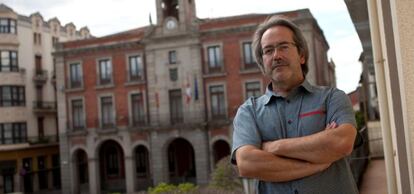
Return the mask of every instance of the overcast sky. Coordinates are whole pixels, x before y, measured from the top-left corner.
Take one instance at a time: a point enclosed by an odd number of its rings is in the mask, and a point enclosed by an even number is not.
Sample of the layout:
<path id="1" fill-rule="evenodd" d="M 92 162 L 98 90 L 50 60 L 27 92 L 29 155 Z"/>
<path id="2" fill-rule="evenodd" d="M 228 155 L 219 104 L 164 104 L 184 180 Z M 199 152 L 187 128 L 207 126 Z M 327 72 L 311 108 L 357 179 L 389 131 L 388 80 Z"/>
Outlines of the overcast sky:
<path id="1" fill-rule="evenodd" d="M 348 93 L 356 89 L 359 79 L 361 71 L 361 66 L 358 60 L 359 56 L 362 51 L 362 47 L 347 10 L 344 0 L 232 0 L 192 0 L 196 2 L 197 16 L 200 18 L 212 18 L 253 13 L 270 13 L 300 9 L 305 8 L 309 8 L 323 31 L 330 47 L 328 55 L 329 59 L 332 58 L 336 65 L 337 87 Z M 78 30 L 86 25 L 94 36 L 102 36 L 135 28 L 149 24 L 149 14 L 155 24 L 156 20 L 155 0 L 0 0 L 0 2 L 5 4 L 19 14 L 28 16 L 35 12 L 40 12 L 45 21 L 55 17 L 59 19 L 62 25 L 73 22 Z"/>

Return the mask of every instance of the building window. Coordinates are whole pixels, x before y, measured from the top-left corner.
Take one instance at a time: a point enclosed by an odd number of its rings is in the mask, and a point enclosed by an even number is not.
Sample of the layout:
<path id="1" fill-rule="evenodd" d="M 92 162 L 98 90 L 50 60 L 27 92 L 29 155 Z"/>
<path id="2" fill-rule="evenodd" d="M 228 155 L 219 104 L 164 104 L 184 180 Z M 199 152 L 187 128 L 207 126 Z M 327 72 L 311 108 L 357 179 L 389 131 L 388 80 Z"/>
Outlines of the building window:
<path id="1" fill-rule="evenodd" d="M 132 122 L 133 126 L 135 126 L 142 125 L 146 123 L 146 120 L 144 110 L 143 95 L 141 94 L 132 94 L 131 97 L 132 115 Z"/>
<path id="2" fill-rule="evenodd" d="M 16 20 L 7 18 L 0 18 L 0 33 L 7 33 L 16 34 L 17 30 L 16 25 Z"/>
<path id="3" fill-rule="evenodd" d="M 79 99 L 80 100 L 72 100 L 72 128 L 75 130 L 84 129 L 85 127 L 84 116 L 83 101 Z"/>
<path id="4" fill-rule="evenodd" d="M 59 41 L 59 37 L 52 37 L 52 46 L 56 45 Z M 56 30 L 56 29 L 55 28 L 55 30 Z"/>
<path id="5" fill-rule="evenodd" d="M 246 99 L 250 97 L 259 97 L 261 94 L 261 86 L 259 81 L 254 81 L 256 82 L 249 82 L 245 83 L 245 89 Z"/>
<path id="6" fill-rule="evenodd" d="M 37 118 L 37 122 L 38 134 L 39 138 L 43 138 L 44 136 L 44 117 L 39 117 Z"/>
<path id="7" fill-rule="evenodd" d="M 138 56 L 130 56 L 129 59 L 129 80 L 132 81 L 136 81 L 143 80 L 144 78 L 144 71 L 142 59 L 141 57 L 137 55 Z"/>
<path id="8" fill-rule="evenodd" d="M 108 84 L 112 83 L 112 78 L 111 80 L 112 74 L 112 65 L 110 60 L 109 59 L 105 59 L 103 60 L 99 60 L 99 84 L 104 85 L 104 84 Z"/>
<path id="9" fill-rule="evenodd" d="M 113 106 L 112 97 L 101 97 L 101 127 L 104 128 L 112 128 L 115 126 L 114 111 Z"/>
<path id="10" fill-rule="evenodd" d="M 169 93 L 170 110 L 170 114 L 171 124 L 181 123 L 183 120 L 183 113 L 182 106 L 183 108 L 182 101 L 182 96 L 181 89 L 178 89 L 174 90 L 170 90 Z"/>
<path id="11" fill-rule="evenodd" d="M 0 106 L 6 107 L 13 106 L 25 106 L 25 87 L 23 86 L 0 86 Z"/>
<path id="12" fill-rule="evenodd" d="M 140 145 L 135 150 L 135 158 L 136 176 L 138 178 L 148 178 L 149 176 L 149 166 L 148 151 L 144 146 Z"/>
<path id="13" fill-rule="evenodd" d="M 169 51 L 169 64 L 176 64 L 177 62 L 177 55 L 175 50 L 171 51 Z"/>
<path id="14" fill-rule="evenodd" d="M 105 152 L 105 158 L 107 166 L 106 170 L 108 176 L 118 176 L 120 172 L 119 165 L 120 165 L 118 159 L 118 151 L 116 147 L 114 146 L 108 146 Z"/>
<path id="15" fill-rule="evenodd" d="M 256 67 L 253 57 L 252 48 L 251 42 L 246 42 L 244 43 L 243 44 L 243 59 L 246 70 L 247 69 Z"/>
<path id="16" fill-rule="evenodd" d="M 77 88 L 82 87 L 82 68 L 80 63 L 74 63 L 70 64 L 70 87 L 73 88 Z"/>
<path id="17" fill-rule="evenodd" d="M 170 68 L 169 71 L 170 80 L 173 81 L 177 81 L 178 77 L 178 72 L 177 68 Z"/>
<path id="18" fill-rule="evenodd" d="M 82 184 L 88 183 L 88 161 L 86 153 L 83 151 L 78 150 L 76 154 L 76 162 L 78 174 L 79 179 L 79 183 Z"/>
<path id="19" fill-rule="evenodd" d="M 33 35 L 33 40 L 35 45 L 41 45 L 42 40 L 41 39 L 41 33 L 34 32 Z"/>
<path id="20" fill-rule="evenodd" d="M 40 55 L 35 55 L 35 71 L 36 75 L 42 75 L 43 71 L 42 73 L 42 56 Z"/>
<path id="21" fill-rule="evenodd" d="M 53 32 L 56 33 L 57 33 L 57 28 L 58 28 L 56 24 L 54 24 L 53 27 Z"/>
<path id="22" fill-rule="evenodd" d="M 218 46 L 211 46 L 207 48 L 208 64 L 208 68 L 209 72 L 214 72 L 221 71 L 223 65 L 221 59 L 220 47 Z"/>
<path id="23" fill-rule="evenodd" d="M 213 119 L 225 118 L 225 104 L 224 91 L 224 87 L 222 86 L 210 86 L 209 90 L 210 90 L 211 109 L 211 114 Z"/>
<path id="24" fill-rule="evenodd" d="M 6 144 L 23 143 L 27 142 L 27 127 L 25 122 L 20 122 L 18 123 L 1 123 L 0 126 L 0 144 Z"/>
<path id="25" fill-rule="evenodd" d="M 2 72 L 17 72 L 18 70 L 18 61 L 17 52 L 15 51 L 0 51 L 1 53 L 0 70 Z"/>

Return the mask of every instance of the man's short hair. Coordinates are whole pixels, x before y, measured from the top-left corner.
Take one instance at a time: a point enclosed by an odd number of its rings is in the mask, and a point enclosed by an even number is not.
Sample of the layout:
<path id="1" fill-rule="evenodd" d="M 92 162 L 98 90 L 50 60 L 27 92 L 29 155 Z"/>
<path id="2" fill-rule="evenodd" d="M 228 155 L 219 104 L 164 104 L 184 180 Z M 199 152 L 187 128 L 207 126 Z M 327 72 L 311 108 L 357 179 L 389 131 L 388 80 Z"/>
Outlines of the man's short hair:
<path id="1" fill-rule="evenodd" d="M 253 55 L 261 71 L 265 73 L 264 69 L 263 60 L 263 54 L 261 42 L 262 37 L 266 30 L 276 26 L 283 26 L 289 28 L 293 33 L 293 40 L 298 50 L 299 54 L 304 56 L 305 60 L 305 63 L 301 65 L 302 72 L 305 78 L 309 70 L 307 64 L 309 56 L 309 52 L 307 44 L 302 32 L 299 27 L 289 20 L 278 15 L 267 18 L 261 25 L 260 23 L 253 36 L 253 40 L 252 44 L 253 50 Z"/>

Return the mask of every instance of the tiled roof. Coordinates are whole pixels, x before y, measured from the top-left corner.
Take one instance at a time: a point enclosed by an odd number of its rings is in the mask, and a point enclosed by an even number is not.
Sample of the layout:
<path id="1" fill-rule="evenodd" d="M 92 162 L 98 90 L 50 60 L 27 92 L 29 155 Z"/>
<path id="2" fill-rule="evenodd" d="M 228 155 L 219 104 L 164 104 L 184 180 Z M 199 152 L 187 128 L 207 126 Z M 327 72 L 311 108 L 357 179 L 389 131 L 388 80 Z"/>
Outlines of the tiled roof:
<path id="1" fill-rule="evenodd" d="M 14 12 L 13 9 L 12 9 L 4 4 L 2 3 L 0 3 L 0 12 Z"/>

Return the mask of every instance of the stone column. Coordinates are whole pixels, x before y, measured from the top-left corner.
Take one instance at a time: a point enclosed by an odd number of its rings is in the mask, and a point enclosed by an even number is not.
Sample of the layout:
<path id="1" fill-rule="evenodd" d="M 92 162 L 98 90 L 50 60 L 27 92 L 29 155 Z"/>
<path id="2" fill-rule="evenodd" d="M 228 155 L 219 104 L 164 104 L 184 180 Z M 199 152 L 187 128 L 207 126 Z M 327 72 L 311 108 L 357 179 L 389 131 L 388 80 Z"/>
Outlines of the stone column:
<path id="1" fill-rule="evenodd" d="M 131 156 L 125 156 L 125 170 L 126 188 L 127 194 L 133 194 L 135 190 L 135 175 L 134 177 L 135 171 L 133 163 L 134 161 Z"/>
<path id="2" fill-rule="evenodd" d="M 64 194 L 69 194 L 76 193 L 72 190 L 73 188 L 73 181 L 72 176 L 73 178 L 72 171 L 72 163 L 69 152 L 68 138 L 65 134 L 61 133 L 59 138 L 60 138 L 59 146 L 60 156 L 61 166 L 60 170 L 61 172 L 61 193 Z"/>
<path id="3" fill-rule="evenodd" d="M 197 142 L 197 144 L 194 143 L 193 145 L 195 157 L 196 168 L 197 184 L 207 184 L 209 179 L 210 168 L 209 161 L 209 144 L 206 131 L 198 129 L 193 132 L 193 142 Z"/>
<path id="4" fill-rule="evenodd" d="M 14 183 L 14 191 L 22 191 L 20 190 L 21 186 L 20 179 L 21 177 L 19 171 L 17 171 L 16 175 L 15 173 L 13 177 L 14 181 L 13 179 Z"/>
<path id="5" fill-rule="evenodd" d="M 71 174 L 71 185 L 73 194 L 79 194 L 81 189 L 80 188 L 78 172 L 78 168 L 76 160 L 75 161 L 72 157 L 71 167 L 72 165 L 70 176 Z"/>
<path id="6" fill-rule="evenodd" d="M 156 185 L 162 182 L 168 182 L 168 158 L 165 158 L 166 153 L 162 150 L 162 145 L 163 145 L 165 141 L 158 132 L 152 132 L 151 135 L 151 156 L 151 162 L 150 160 L 152 170 L 153 180 L 153 184 Z"/>
<path id="7" fill-rule="evenodd" d="M 57 114 L 58 118 L 59 134 L 59 150 L 61 166 L 60 170 L 61 172 L 61 194 L 71 194 L 73 193 L 71 185 L 72 178 L 71 173 L 70 147 L 69 140 L 67 134 L 67 127 L 66 122 L 67 124 L 66 105 L 66 96 L 64 92 L 65 86 L 65 79 L 64 62 L 63 55 L 55 55 L 56 62 L 56 87 L 58 88 L 57 95 L 57 110 L 59 110 Z"/>
<path id="8" fill-rule="evenodd" d="M 101 193 L 100 180 L 100 175 L 101 177 L 99 170 L 99 164 L 96 158 L 90 158 L 88 159 L 89 179 L 89 193 L 94 194 L 99 194 Z"/>

